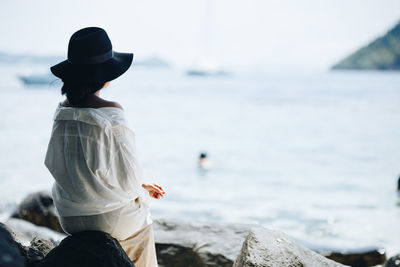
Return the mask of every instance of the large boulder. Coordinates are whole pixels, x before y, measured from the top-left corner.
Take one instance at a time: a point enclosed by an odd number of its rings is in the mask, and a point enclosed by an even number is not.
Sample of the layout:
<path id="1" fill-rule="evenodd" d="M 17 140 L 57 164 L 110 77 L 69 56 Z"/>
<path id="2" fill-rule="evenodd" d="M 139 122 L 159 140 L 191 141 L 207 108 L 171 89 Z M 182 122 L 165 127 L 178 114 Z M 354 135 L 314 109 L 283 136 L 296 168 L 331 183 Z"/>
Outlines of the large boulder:
<path id="1" fill-rule="evenodd" d="M 4 225 L 0 223 L 0 267 L 23 267 L 24 265 L 24 259 L 21 254 L 18 247 L 17 243 L 14 241 L 13 237 L 9 231 Z"/>
<path id="2" fill-rule="evenodd" d="M 46 227 L 62 233 L 64 233 L 60 225 L 55 208 L 52 197 L 50 193 L 46 191 L 43 191 L 30 194 L 20 203 L 16 210 L 11 217 L 25 220 L 37 225 Z"/>
<path id="3" fill-rule="evenodd" d="M 236 267 L 279 267 L 283 266 L 298 267 L 318 267 L 331 266 L 335 267 L 344 266 L 344 265 L 337 263 L 322 256 L 296 243 L 283 233 L 266 229 L 265 228 L 257 227 L 250 230 L 244 242 L 241 250 L 233 266 Z"/>
<path id="4" fill-rule="evenodd" d="M 72 267 L 70 266 L 79 267 L 135 267 L 117 240 L 106 233 L 98 231 L 86 231 L 69 236 L 62 240 L 60 244 L 48 253 L 38 266 L 39 267 Z"/>
<path id="5" fill-rule="evenodd" d="M 4 227 L 11 235 L 17 246 L 25 264 L 24 267 L 36 267 L 39 262 L 43 259 L 50 250 L 54 248 L 56 242 L 48 240 L 42 237 L 43 233 L 45 237 L 47 232 L 52 232 L 56 235 L 63 235 L 47 228 L 34 225 L 26 221 L 21 220 L 17 219 L 9 219 L 13 221 L 20 223 L 18 230 L 22 230 L 26 233 L 21 233 L 11 226 L 7 223 Z"/>
<path id="6" fill-rule="evenodd" d="M 231 267 L 239 252 L 243 242 L 250 228 L 248 225 L 240 224 L 207 223 L 197 222 L 187 223 L 176 220 L 155 220 L 153 225 L 156 244 L 158 248 L 161 245 L 171 247 L 171 253 L 175 253 L 175 246 L 185 247 L 192 259 L 187 258 L 187 262 L 196 262 L 200 257 L 202 266 L 210 266 Z M 158 252 L 159 261 L 168 262 L 162 259 L 167 253 L 162 254 Z"/>
<path id="7" fill-rule="evenodd" d="M 385 267 L 400 267 L 400 254 L 398 254 L 392 257 L 386 262 Z"/>

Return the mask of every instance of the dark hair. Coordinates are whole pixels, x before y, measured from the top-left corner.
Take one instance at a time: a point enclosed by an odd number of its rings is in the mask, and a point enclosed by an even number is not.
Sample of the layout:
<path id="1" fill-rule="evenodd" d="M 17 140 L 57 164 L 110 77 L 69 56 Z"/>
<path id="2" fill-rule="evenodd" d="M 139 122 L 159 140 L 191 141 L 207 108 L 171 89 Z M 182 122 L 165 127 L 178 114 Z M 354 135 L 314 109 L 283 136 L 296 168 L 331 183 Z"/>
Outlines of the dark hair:
<path id="1" fill-rule="evenodd" d="M 400 176 L 398 179 L 398 191 L 400 191 Z"/>
<path id="2" fill-rule="evenodd" d="M 208 155 L 204 152 L 200 154 L 200 159 L 208 157 L 206 156 Z"/>
<path id="3" fill-rule="evenodd" d="M 62 95 L 66 94 L 66 96 L 69 102 L 74 105 L 77 105 L 83 102 L 90 94 L 94 93 L 104 87 L 105 82 L 71 82 L 63 81 L 64 83 L 61 89 L 61 91 Z"/>

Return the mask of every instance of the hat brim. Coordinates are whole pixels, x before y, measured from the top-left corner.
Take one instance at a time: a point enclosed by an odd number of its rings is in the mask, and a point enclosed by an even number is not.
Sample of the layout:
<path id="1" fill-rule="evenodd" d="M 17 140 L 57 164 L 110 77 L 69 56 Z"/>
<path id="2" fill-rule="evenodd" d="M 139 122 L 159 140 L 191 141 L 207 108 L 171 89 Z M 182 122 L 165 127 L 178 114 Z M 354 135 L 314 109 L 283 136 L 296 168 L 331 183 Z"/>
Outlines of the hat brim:
<path id="1" fill-rule="evenodd" d="M 112 58 L 102 63 L 98 64 L 75 64 L 71 63 L 67 60 L 61 62 L 51 67 L 50 69 L 53 74 L 64 81 L 89 82 L 107 82 L 113 80 L 117 78 L 127 71 L 131 65 L 133 60 L 133 53 L 120 53 L 114 51 Z"/>

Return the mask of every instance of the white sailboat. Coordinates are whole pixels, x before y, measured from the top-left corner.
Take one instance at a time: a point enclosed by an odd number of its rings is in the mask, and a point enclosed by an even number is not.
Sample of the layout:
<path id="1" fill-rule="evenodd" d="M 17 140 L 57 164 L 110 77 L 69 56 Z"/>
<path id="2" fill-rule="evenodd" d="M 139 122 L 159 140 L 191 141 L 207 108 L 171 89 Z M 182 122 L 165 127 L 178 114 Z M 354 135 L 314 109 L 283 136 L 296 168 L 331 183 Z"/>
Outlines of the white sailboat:
<path id="1" fill-rule="evenodd" d="M 217 61 L 213 60 L 202 60 L 202 61 L 198 63 L 195 67 L 192 68 L 187 70 L 187 75 L 198 76 L 211 76 L 209 75 L 216 76 L 221 76 L 229 74 L 221 68 Z"/>
<path id="2" fill-rule="evenodd" d="M 50 73 L 46 74 L 37 74 L 23 75 L 19 75 L 18 77 L 24 84 L 29 86 L 44 85 L 53 85 L 51 84 L 58 80 L 57 79 L 55 76 Z"/>
<path id="3" fill-rule="evenodd" d="M 223 70 L 218 62 L 212 55 L 212 0 L 206 0 L 205 5 L 205 11 L 204 32 L 204 36 L 205 56 L 197 63 L 186 71 L 186 74 L 192 76 L 218 76 L 227 75 L 228 73 L 227 71 Z"/>

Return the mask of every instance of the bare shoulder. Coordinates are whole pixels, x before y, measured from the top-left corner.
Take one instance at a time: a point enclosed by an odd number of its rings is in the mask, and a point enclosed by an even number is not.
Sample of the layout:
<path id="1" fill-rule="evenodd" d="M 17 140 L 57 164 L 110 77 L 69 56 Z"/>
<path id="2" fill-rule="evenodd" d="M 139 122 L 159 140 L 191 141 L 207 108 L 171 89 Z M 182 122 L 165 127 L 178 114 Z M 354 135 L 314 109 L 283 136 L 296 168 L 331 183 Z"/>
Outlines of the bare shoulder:
<path id="1" fill-rule="evenodd" d="M 96 99 L 89 105 L 95 108 L 108 107 L 113 107 L 118 108 L 122 110 L 123 110 L 123 108 L 119 103 L 112 101 L 110 101 L 106 100 L 99 98 Z"/>
<path id="2" fill-rule="evenodd" d="M 61 104 L 62 106 L 67 107 L 89 108 L 94 108 L 111 107 L 118 108 L 122 110 L 123 110 L 123 107 L 118 103 L 113 101 L 109 101 L 95 96 L 90 96 L 84 103 L 77 105 L 72 105 L 66 98 Z"/>
<path id="3" fill-rule="evenodd" d="M 119 103 L 112 101 L 104 101 L 102 104 L 103 107 L 113 107 L 118 108 L 123 110 L 123 108 Z"/>

